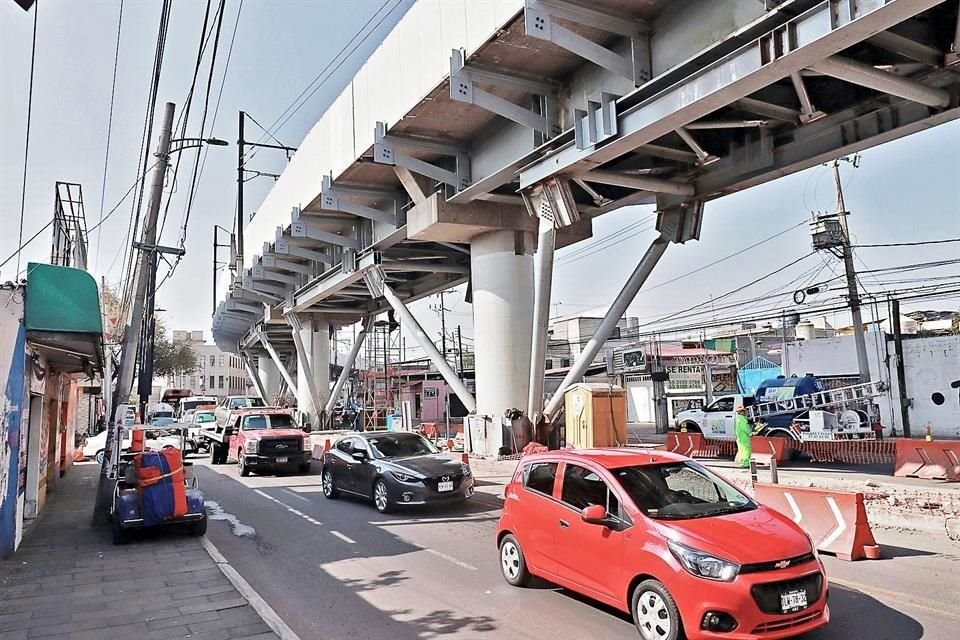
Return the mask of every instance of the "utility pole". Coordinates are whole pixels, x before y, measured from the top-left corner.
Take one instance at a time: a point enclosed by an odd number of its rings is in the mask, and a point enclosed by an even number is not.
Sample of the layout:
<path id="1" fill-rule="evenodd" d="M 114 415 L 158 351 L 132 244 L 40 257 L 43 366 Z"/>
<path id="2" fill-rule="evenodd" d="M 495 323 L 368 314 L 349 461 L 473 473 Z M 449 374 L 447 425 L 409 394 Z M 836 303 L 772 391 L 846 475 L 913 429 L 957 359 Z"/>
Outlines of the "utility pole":
<path id="1" fill-rule="evenodd" d="M 242 264 L 244 249 L 244 156 L 245 150 L 244 131 L 245 111 L 239 110 L 238 150 L 237 185 L 236 239 L 237 249 L 236 259 Z"/>
<path id="2" fill-rule="evenodd" d="M 459 324 L 457 327 L 458 353 L 459 355 L 459 362 L 460 376 L 463 380 L 464 364 L 463 351 L 462 336 L 461 327 Z"/>
<path id="3" fill-rule="evenodd" d="M 448 359 L 447 358 L 446 337 L 447 339 L 445 328 L 445 313 L 446 311 L 444 303 L 444 293 L 442 290 L 440 293 L 440 307 L 441 321 L 442 343 L 443 350 L 442 351 L 444 360 Z"/>
<path id="4" fill-rule="evenodd" d="M 150 195 L 143 233 L 143 246 L 140 250 L 135 278 L 136 288 L 133 304 L 130 324 L 124 334 L 115 398 L 112 406 L 114 410 L 119 404 L 127 404 L 132 385 L 137 352 L 144 323 L 145 304 L 148 287 L 155 283 L 152 275 L 156 258 L 155 248 L 157 237 L 157 226 L 165 176 L 168 166 L 175 105 L 168 102 L 165 107 L 156 155 L 157 161 L 153 169 Z"/>
<path id="5" fill-rule="evenodd" d="M 901 419 L 903 437 L 911 438 L 911 429 L 909 411 L 910 401 L 907 394 L 903 356 L 903 346 L 900 316 L 900 304 L 898 299 L 892 299 L 891 304 L 890 319 L 894 336 L 894 345 L 896 361 L 896 371 L 898 386 L 898 402 Z"/>
<path id="6" fill-rule="evenodd" d="M 858 365 L 859 381 L 865 383 L 870 381 L 870 375 L 861 310 L 861 305 L 847 219 L 848 213 L 845 206 L 839 169 L 839 160 L 834 160 L 833 169 L 837 198 L 837 214 L 842 234 L 842 252 L 849 298 L 849 305 L 851 312 L 855 338 Z"/>

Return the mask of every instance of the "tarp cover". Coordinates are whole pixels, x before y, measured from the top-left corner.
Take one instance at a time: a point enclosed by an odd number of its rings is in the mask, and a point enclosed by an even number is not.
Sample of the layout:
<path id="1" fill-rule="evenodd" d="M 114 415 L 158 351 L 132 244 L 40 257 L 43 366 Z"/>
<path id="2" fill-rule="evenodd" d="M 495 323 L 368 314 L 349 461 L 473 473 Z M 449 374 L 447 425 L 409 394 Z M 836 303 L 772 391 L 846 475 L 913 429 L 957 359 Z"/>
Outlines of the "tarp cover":
<path id="1" fill-rule="evenodd" d="M 50 332 L 102 334 L 102 323 L 98 290 L 95 279 L 88 273 L 79 269 L 29 262 L 27 274 L 25 325 L 27 331 L 46 331 Z"/>
<path id="2" fill-rule="evenodd" d="M 169 448 L 158 452 L 145 452 L 137 455 L 134 459 L 141 499 L 144 526 L 154 526 L 169 520 L 185 516 L 188 512 L 184 481 L 183 464 L 180 449 Z"/>

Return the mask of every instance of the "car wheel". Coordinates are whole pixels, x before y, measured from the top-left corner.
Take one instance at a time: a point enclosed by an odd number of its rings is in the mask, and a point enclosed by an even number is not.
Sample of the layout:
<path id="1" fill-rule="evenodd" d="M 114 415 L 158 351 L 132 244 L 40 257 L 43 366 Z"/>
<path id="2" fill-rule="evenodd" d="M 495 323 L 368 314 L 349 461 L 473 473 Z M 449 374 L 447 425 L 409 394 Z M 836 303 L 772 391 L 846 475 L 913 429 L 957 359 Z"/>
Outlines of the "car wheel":
<path id="1" fill-rule="evenodd" d="M 102 465 L 104 461 L 105 457 L 105 451 L 103 450 L 99 450 L 95 455 L 94 459 L 98 464 Z"/>
<path id="2" fill-rule="evenodd" d="M 502 540 L 500 544 L 500 563 L 503 576 L 510 585 L 520 587 L 525 586 L 529 583 L 531 576 L 525 562 L 524 556 L 518 541 L 512 534 L 507 534 Z"/>
<path id="3" fill-rule="evenodd" d="M 382 513 L 386 513 L 390 511 L 392 505 L 391 504 L 387 487 L 383 480 L 377 480 L 373 489 L 373 498 L 374 504 L 378 512 Z"/>
<path id="4" fill-rule="evenodd" d="M 245 461 L 245 457 L 242 452 L 243 451 L 238 451 L 237 455 L 238 457 L 238 470 L 240 476 L 245 477 L 249 476 L 250 472 L 249 468 Z"/>
<path id="5" fill-rule="evenodd" d="M 206 514 L 204 514 L 203 518 L 200 520 L 191 524 L 189 528 L 189 533 L 191 536 L 198 537 L 205 535 L 207 528 L 207 522 L 208 522 Z"/>
<path id="6" fill-rule="evenodd" d="M 331 469 L 324 469 L 322 476 L 322 487 L 325 498 L 331 499 L 335 499 L 339 496 L 339 492 L 335 485 L 334 477 Z"/>
<path id="7" fill-rule="evenodd" d="M 649 579 L 639 584 L 632 595 L 631 610 L 634 622 L 643 640 L 676 640 L 682 637 L 681 621 L 678 609 L 675 601 L 660 581 Z"/>
<path id="8" fill-rule="evenodd" d="M 114 545 L 124 545 L 127 541 L 128 535 L 121 525 L 121 520 L 118 514 L 112 514 L 112 540 Z"/>

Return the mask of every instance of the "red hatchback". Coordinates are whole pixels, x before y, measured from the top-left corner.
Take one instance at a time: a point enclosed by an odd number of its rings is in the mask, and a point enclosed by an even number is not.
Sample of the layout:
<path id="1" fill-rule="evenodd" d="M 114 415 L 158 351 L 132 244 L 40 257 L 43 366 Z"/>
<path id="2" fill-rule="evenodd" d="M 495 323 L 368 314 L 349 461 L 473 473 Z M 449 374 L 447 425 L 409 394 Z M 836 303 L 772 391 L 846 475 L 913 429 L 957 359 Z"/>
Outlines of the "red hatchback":
<path id="1" fill-rule="evenodd" d="M 643 640 L 710 639 L 749 640 L 793 637 L 828 624 L 827 576 L 809 537 L 787 517 L 754 502 L 724 480 L 686 457 L 657 451 L 614 449 L 553 451 L 524 457 L 505 492 L 506 499 L 497 534 L 503 576 L 511 585 L 524 586 L 533 574 L 631 614 Z"/>

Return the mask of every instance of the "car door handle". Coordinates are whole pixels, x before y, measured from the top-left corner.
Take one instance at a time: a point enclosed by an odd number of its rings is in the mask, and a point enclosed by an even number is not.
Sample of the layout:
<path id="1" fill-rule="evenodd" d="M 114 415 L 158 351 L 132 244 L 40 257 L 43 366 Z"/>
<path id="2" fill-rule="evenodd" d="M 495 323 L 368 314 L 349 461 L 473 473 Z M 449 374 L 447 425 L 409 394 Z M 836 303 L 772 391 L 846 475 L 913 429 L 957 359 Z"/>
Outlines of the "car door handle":
<path id="1" fill-rule="evenodd" d="M 563 528 L 569 528 L 569 522 L 566 521 L 561 519 L 559 522 L 560 527 Z"/>

